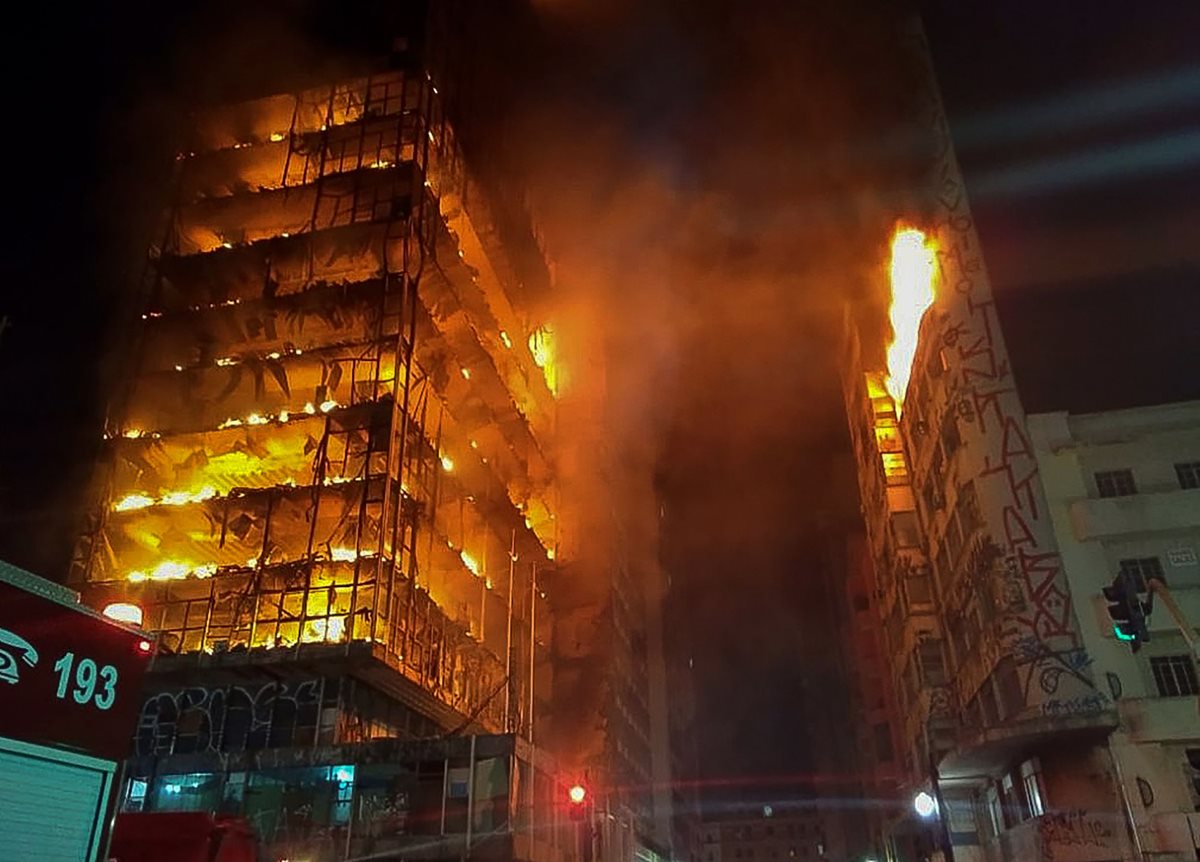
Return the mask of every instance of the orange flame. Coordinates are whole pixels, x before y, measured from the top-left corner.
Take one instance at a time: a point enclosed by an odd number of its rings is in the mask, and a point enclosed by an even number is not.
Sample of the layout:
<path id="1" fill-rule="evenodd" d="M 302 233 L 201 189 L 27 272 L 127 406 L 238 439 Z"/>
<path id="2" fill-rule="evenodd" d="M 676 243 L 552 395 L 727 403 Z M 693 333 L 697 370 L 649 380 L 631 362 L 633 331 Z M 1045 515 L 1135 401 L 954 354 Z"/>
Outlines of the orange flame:
<path id="1" fill-rule="evenodd" d="M 890 267 L 891 299 L 889 317 L 893 332 L 892 340 L 887 349 L 887 370 L 886 387 L 895 404 L 898 416 L 907 390 L 918 343 L 919 328 L 924 315 L 935 299 L 936 264 L 936 243 L 926 237 L 924 232 L 914 228 L 898 227 L 892 238 Z"/>

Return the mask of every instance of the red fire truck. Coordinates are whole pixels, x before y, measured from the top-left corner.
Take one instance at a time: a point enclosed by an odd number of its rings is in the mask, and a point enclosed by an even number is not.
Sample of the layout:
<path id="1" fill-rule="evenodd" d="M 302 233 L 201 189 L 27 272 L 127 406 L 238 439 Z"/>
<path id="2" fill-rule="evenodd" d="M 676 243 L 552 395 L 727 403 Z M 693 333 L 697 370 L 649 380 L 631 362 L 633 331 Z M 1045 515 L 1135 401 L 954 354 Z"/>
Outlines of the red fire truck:
<path id="1" fill-rule="evenodd" d="M 82 605 L 75 592 L 0 561 L 0 777 L 0 832 L 3 858 L 87 862 L 102 858 L 122 763 L 129 750 L 139 708 L 142 677 L 152 657 L 153 643 L 133 625 L 119 623 Z"/>
<path id="2" fill-rule="evenodd" d="M 256 839 L 248 824 L 239 819 L 227 819 L 200 812 L 165 812 L 161 813 L 129 813 L 118 816 L 109 854 L 110 862 L 220 862 L 260 862 Z"/>

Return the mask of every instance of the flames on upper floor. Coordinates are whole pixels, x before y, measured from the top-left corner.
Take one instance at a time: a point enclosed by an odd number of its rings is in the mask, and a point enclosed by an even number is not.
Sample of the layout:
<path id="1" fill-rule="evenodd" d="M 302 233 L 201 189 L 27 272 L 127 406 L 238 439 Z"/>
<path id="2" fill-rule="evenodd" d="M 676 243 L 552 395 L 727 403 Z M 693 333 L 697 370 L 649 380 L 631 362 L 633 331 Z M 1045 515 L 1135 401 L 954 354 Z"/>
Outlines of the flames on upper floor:
<path id="1" fill-rule="evenodd" d="M 385 651 L 407 673 L 468 715 L 484 707 L 512 668 L 513 618 L 533 620 L 540 597 L 536 571 L 555 559 L 562 536 L 555 468 L 557 403 L 564 381 L 553 320 L 525 299 L 440 106 L 438 89 L 424 72 L 396 71 L 205 111 L 196 118 L 192 147 L 178 157 L 176 195 L 152 262 L 141 329 L 124 390 L 114 402 L 92 520 L 76 554 L 72 577 L 94 603 L 136 602 L 169 651 L 210 653 L 366 641 Z"/>

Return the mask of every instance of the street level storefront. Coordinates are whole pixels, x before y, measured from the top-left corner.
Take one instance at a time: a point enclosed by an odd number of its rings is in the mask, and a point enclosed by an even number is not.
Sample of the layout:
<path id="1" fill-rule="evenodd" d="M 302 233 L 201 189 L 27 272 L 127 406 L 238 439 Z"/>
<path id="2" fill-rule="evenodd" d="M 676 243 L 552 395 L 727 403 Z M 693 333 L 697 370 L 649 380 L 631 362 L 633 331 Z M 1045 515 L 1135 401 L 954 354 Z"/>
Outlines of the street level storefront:
<path id="1" fill-rule="evenodd" d="M 128 764 L 122 809 L 128 812 L 204 812 L 248 823 L 269 859 L 300 859 L 322 862 L 356 858 L 426 860 L 488 859 L 498 862 L 579 862 L 585 823 L 570 816 L 567 785 L 547 755 L 514 735 L 442 736 L 424 740 L 379 739 L 345 744 L 219 752 L 209 751 L 133 758 Z M 595 840 L 621 841 L 599 811 L 588 805 L 587 816 L 595 828 Z M 632 842 L 626 841 L 624 859 L 632 858 Z"/>
<path id="2" fill-rule="evenodd" d="M 142 632 L 108 619 L 79 603 L 77 593 L 0 561 L 0 836 L 0 862 L 37 859 L 41 862 L 91 862 L 102 857 L 112 812 L 110 803 L 119 765 L 127 755 L 140 701 L 141 681 L 154 649 Z"/>

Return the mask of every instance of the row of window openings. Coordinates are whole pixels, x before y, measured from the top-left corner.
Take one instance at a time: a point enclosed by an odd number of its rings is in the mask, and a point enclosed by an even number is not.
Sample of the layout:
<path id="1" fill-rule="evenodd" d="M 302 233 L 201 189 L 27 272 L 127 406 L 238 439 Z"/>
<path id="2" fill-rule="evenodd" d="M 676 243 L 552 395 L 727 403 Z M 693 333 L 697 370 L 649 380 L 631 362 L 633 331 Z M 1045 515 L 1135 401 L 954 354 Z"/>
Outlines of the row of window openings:
<path id="1" fill-rule="evenodd" d="M 733 840 L 739 840 L 748 841 L 756 838 L 754 831 L 750 825 L 734 827 Z M 803 838 L 807 835 L 808 827 L 805 823 L 796 824 L 792 823 L 786 825 L 786 836 L 791 837 L 798 835 Z M 776 827 L 768 824 L 762 832 L 768 837 L 774 837 L 776 833 Z M 784 835 L 785 827 L 781 824 L 778 828 L 779 834 Z M 819 828 L 814 825 L 813 829 L 814 835 L 819 834 Z M 711 842 L 717 840 L 715 836 L 711 836 L 707 839 Z"/>
<path id="2" fill-rule="evenodd" d="M 1019 770 L 1005 774 L 999 782 L 990 786 L 984 796 L 987 818 L 993 835 L 998 835 L 1009 828 L 1031 819 L 1042 816 L 1046 811 L 1045 791 L 1040 764 L 1037 758 L 1032 758 L 1021 763 Z"/>
<path id="3" fill-rule="evenodd" d="M 810 858 L 810 847 L 802 846 L 788 848 L 785 858 Z M 744 848 L 734 848 L 733 858 L 751 860 L 755 858 L 755 851 L 753 847 Z M 781 858 L 779 848 L 773 848 L 761 854 L 761 858 L 767 858 L 774 859 Z M 709 851 L 707 862 L 715 862 L 713 853 Z M 816 852 L 820 855 L 820 849 Z"/>
<path id="4" fill-rule="evenodd" d="M 1118 470 L 1098 471 L 1094 474 L 1098 495 L 1103 498 L 1127 496 L 1139 493 L 1132 469 L 1120 469 Z M 1200 460 L 1173 464 L 1178 483 L 1181 489 L 1200 489 Z"/>
<path id="5" fill-rule="evenodd" d="M 1151 657 L 1150 666 L 1159 697 L 1173 697 L 1190 696 L 1200 694 L 1200 681 L 1197 677 L 1196 669 L 1191 656 L 1186 654 Z"/>
<path id="6" fill-rule="evenodd" d="M 1047 809 L 1044 784 L 1040 764 L 1036 757 L 1022 763 L 1017 773 L 1006 774 L 998 784 L 992 784 L 983 795 L 987 817 L 993 835 L 998 835 L 1005 830 L 1027 820 L 1044 815 Z M 1190 774 L 1193 799 L 1196 808 L 1200 811 L 1200 749 L 1187 749 L 1185 753 L 1187 770 Z"/>

